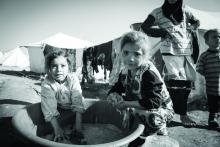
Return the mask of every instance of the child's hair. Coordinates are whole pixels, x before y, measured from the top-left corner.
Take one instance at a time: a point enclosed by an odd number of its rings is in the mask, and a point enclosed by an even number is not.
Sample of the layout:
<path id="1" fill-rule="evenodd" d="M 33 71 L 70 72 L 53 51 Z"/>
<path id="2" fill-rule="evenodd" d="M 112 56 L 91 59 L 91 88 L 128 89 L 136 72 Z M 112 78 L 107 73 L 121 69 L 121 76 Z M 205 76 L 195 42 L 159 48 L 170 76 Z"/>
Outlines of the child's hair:
<path id="1" fill-rule="evenodd" d="M 207 41 L 209 37 L 210 34 L 212 33 L 216 33 L 217 32 L 218 34 L 219 30 L 217 29 L 210 29 L 206 31 L 203 37 L 204 37 L 205 41 Z"/>
<path id="2" fill-rule="evenodd" d="M 126 33 L 122 36 L 120 44 L 120 49 L 122 50 L 125 45 L 129 43 L 136 44 L 141 47 L 141 48 L 143 52 L 144 56 L 146 56 L 146 59 L 150 59 L 150 43 L 148 39 L 147 35 L 146 35 L 143 33 L 139 31 L 133 31 Z"/>
<path id="3" fill-rule="evenodd" d="M 65 51 L 59 50 L 60 51 L 55 51 L 47 54 L 45 57 L 45 69 L 46 73 L 48 73 L 51 67 L 51 62 L 56 58 L 60 56 L 62 56 L 66 58 L 68 64 L 69 70 L 70 72 L 72 70 L 71 65 L 72 67 L 72 63 L 69 57 L 66 53 Z"/>

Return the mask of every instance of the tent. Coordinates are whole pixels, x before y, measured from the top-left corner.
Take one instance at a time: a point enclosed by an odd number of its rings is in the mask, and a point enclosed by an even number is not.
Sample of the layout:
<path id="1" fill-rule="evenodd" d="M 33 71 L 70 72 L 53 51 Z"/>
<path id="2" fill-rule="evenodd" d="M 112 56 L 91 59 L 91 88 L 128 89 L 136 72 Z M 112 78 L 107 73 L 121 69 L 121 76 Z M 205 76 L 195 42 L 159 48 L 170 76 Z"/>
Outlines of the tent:
<path id="1" fill-rule="evenodd" d="M 0 66 L 2 64 L 4 56 L 3 52 L 0 51 Z"/>
<path id="2" fill-rule="evenodd" d="M 24 46 L 28 48 L 29 57 L 30 61 L 30 70 L 37 73 L 43 73 L 45 72 L 44 67 L 44 56 L 43 52 L 45 47 L 48 45 L 56 48 L 67 49 L 74 49 L 76 52 L 76 67 L 74 68 L 82 67 L 82 59 L 83 49 L 89 47 L 93 45 L 93 43 L 70 36 L 62 33 L 58 33 L 54 35 L 41 41 L 36 43 L 32 43 Z"/>
<path id="3" fill-rule="evenodd" d="M 22 47 L 18 47 L 14 49 L 7 52 L 2 55 L 2 60 L 1 62 L 2 66 L 15 67 L 16 67 L 23 70 L 24 69 L 29 70 L 30 65 L 29 61 L 29 57 L 28 53 L 27 48 Z"/>

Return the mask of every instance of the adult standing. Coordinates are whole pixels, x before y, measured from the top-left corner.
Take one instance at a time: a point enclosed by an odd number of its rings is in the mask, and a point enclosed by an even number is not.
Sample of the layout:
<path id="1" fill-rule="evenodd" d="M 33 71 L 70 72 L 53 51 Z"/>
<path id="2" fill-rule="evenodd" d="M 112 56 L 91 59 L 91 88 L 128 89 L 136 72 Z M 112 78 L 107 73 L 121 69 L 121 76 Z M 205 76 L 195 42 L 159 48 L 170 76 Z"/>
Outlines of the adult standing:
<path id="1" fill-rule="evenodd" d="M 193 32 L 198 28 L 200 23 L 198 19 L 196 19 L 187 7 L 183 4 L 183 0 L 165 0 L 162 6 L 153 10 L 141 26 L 142 31 L 144 31 L 148 36 L 155 37 L 161 37 L 161 42 L 160 51 L 164 65 L 163 71 L 164 77 L 164 81 L 166 82 L 171 98 L 173 102 L 175 114 L 176 113 L 180 115 L 180 119 L 183 125 L 189 127 L 197 125 L 187 114 L 187 103 L 190 92 L 196 78 L 196 73 L 194 65 L 197 59 L 192 58 L 195 52 L 193 50 Z M 158 25 L 158 28 L 153 27 Z"/>

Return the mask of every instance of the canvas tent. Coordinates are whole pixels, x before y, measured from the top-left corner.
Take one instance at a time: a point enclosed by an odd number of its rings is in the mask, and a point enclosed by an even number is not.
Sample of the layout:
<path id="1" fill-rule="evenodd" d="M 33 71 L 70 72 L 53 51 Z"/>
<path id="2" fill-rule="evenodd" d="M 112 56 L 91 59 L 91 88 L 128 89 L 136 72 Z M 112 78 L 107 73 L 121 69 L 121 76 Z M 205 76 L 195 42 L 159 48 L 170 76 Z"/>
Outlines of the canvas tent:
<path id="1" fill-rule="evenodd" d="M 0 66 L 2 64 L 4 56 L 3 52 L 0 51 Z"/>
<path id="2" fill-rule="evenodd" d="M 82 67 L 82 59 L 83 49 L 89 47 L 93 45 L 93 43 L 70 36 L 62 33 L 58 33 L 54 35 L 41 41 L 36 43 L 32 43 L 24 46 L 28 48 L 29 57 L 30 61 L 30 70 L 37 73 L 43 73 L 45 72 L 44 67 L 44 56 L 43 51 L 46 45 L 52 46 L 57 48 L 66 49 L 72 49 L 76 51 L 76 68 L 81 67 Z"/>
<path id="3" fill-rule="evenodd" d="M 22 70 L 29 70 L 30 66 L 29 60 L 29 56 L 28 53 L 27 48 L 21 47 L 16 47 L 16 48 L 5 53 L 3 54 L 2 52 L 1 62 L 2 66 L 15 67 L 16 67 Z"/>

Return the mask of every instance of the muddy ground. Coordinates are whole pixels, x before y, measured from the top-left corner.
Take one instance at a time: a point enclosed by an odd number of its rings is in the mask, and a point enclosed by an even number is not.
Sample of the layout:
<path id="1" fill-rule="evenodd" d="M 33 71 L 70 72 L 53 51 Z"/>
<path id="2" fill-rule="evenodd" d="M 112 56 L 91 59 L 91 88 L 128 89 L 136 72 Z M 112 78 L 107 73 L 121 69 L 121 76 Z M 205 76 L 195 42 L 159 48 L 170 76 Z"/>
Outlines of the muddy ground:
<path id="1" fill-rule="evenodd" d="M 31 146 L 25 144 L 15 135 L 14 130 L 11 124 L 11 119 L 14 114 L 20 109 L 25 106 L 30 104 L 40 102 L 40 98 L 39 95 L 40 91 L 41 75 L 29 72 L 7 71 L 0 71 L 0 146 L 5 147 L 20 146 Z M 179 118 L 179 116 L 175 115 L 174 119 L 168 126 L 169 136 L 175 139 L 180 143 L 180 147 L 220 147 L 220 130 L 211 130 L 207 127 L 207 123 L 208 115 L 206 104 L 206 98 L 200 98 L 191 99 L 189 105 L 189 114 L 198 124 L 198 126 L 191 128 L 186 128 L 181 125 Z M 83 92 L 84 97 L 93 98 L 105 99 L 109 86 L 103 83 L 101 84 L 86 84 L 82 86 Z"/>

